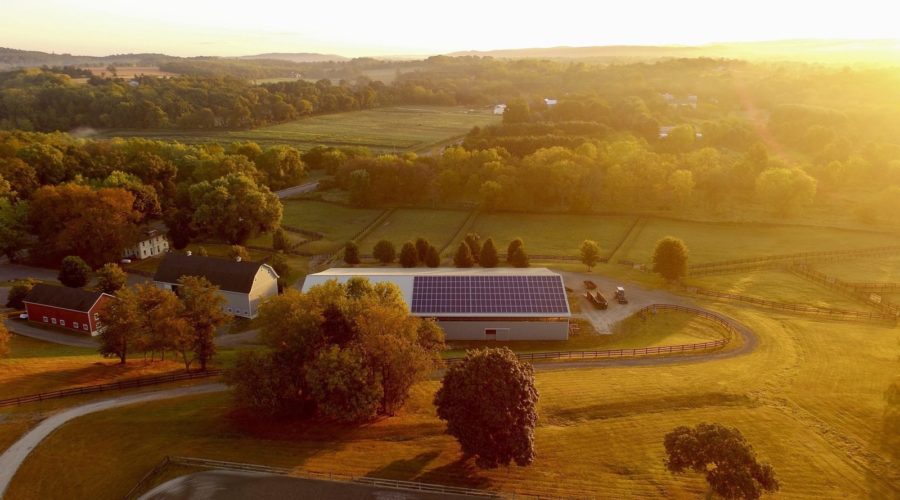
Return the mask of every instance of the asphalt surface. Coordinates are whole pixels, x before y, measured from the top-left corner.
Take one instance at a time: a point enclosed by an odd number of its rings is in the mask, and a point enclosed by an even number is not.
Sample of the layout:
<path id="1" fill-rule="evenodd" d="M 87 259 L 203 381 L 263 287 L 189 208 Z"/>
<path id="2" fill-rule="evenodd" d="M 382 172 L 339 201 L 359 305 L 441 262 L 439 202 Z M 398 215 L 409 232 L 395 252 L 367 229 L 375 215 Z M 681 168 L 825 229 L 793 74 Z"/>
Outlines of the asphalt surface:
<path id="1" fill-rule="evenodd" d="M 35 339 L 53 343 L 70 346 L 92 348 L 97 348 L 99 345 L 97 338 L 86 335 L 71 334 L 47 328 L 48 329 L 33 326 L 22 320 L 4 320 L 5 324 L 10 332 Z"/>
<path id="2" fill-rule="evenodd" d="M 227 386 L 217 383 L 192 386 L 147 393 L 127 395 L 77 406 L 55 414 L 44 420 L 7 449 L 0 457 L 0 498 L 3 498 L 5 491 L 18 469 L 30 453 L 43 440 L 62 425 L 76 418 L 93 413 L 123 406 L 170 398 L 225 391 Z"/>
<path id="3" fill-rule="evenodd" d="M 358 483 L 308 479 L 263 473 L 251 472 L 223 471 L 218 470 L 197 473 L 179 477 L 162 484 L 140 497 L 140 500 L 282 500 L 319 498 L 357 500 L 428 500 L 473 498 L 466 495 L 423 492 L 374 486 Z"/>
<path id="4" fill-rule="evenodd" d="M 310 192 L 316 190 L 320 182 L 316 181 L 311 182 L 283 189 L 275 192 L 276 196 L 280 199 L 289 198 L 289 197 Z"/>

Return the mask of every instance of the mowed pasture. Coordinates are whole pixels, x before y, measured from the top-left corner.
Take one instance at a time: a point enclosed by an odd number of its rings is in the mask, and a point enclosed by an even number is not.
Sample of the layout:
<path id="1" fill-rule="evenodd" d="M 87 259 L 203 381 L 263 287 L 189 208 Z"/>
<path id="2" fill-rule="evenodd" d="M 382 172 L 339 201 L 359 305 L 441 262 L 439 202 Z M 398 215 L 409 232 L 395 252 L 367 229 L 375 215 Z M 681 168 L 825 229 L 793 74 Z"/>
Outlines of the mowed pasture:
<path id="1" fill-rule="evenodd" d="M 635 218 L 634 216 L 617 216 L 553 214 L 497 213 L 483 213 L 478 215 L 468 231 L 477 233 L 484 239 L 492 236 L 501 254 L 505 254 L 509 242 L 516 238 L 522 238 L 529 254 L 574 257 L 578 256 L 581 243 L 586 239 L 596 240 L 600 246 L 602 254 L 607 255 L 626 235 Z M 452 255 L 455 245 L 447 250 Z"/>
<path id="2" fill-rule="evenodd" d="M 165 455 L 184 455 L 328 472 L 335 472 L 472 487 L 508 493 L 554 496 L 619 498 L 648 497 L 697 498 L 708 489 L 700 474 L 674 475 L 664 469 L 663 435 L 677 426 L 711 421 L 740 428 L 763 460 L 772 463 L 781 482 L 781 496 L 832 498 L 894 498 L 898 492 L 890 477 L 890 461 L 898 451 L 889 448 L 885 393 L 896 374 L 898 350 L 897 329 L 882 326 L 833 323 L 714 303 L 706 306 L 730 315 L 760 333 L 756 351 L 743 356 L 707 362 L 691 362 L 651 366 L 617 366 L 600 362 L 593 369 L 538 371 L 535 379 L 541 396 L 536 436 L 537 458 L 532 466 L 479 470 L 461 456 L 458 444 L 445 433 L 431 403 L 438 381 L 417 384 L 408 404 L 399 415 L 354 428 L 319 422 L 266 422 L 241 420 L 231 413 L 229 394 L 216 394 L 151 403 L 93 414 L 66 424 L 36 448 L 15 477 L 8 493 L 12 498 L 53 498 L 62 495 L 93 498 L 119 498 Z M 41 481 L 52 474 L 56 481 Z"/>
<path id="3" fill-rule="evenodd" d="M 374 246 L 379 240 L 387 240 L 393 242 L 398 251 L 406 241 L 413 241 L 418 237 L 423 237 L 439 249 L 449 243 L 455 232 L 459 228 L 469 215 L 467 211 L 447 210 L 413 209 L 397 209 L 389 217 L 374 228 L 359 244 L 362 254 L 371 254 Z"/>
<path id="4" fill-rule="evenodd" d="M 900 255 L 861 259 L 842 262 L 830 262 L 814 263 L 813 268 L 828 275 L 833 276 L 848 282 L 877 282 L 900 283 Z"/>
<path id="5" fill-rule="evenodd" d="M 284 144 L 305 150 L 318 145 L 337 147 L 366 147 L 377 153 L 396 152 L 424 152 L 437 145 L 463 135 L 476 126 L 482 126 L 499 122 L 500 117 L 493 115 L 489 110 L 458 107 L 414 106 L 396 106 L 308 117 L 282 124 L 241 131 L 124 130 L 120 129 L 103 131 L 99 137 L 138 137 L 161 140 L 175 140 L 186 143 L 229 143 L 237 141 L 254 141 L 263 145 Z"/>
<path id="6" fill-rule="evenodd" d="M 739 223 L 697 222 L 656 218 L 645 218 L 636 228 L 618 257 L 642 263 L 650 263 L 656 243 L 662 238 L 671 236 L 682 239 L 690 250 L 690 263 L 698 263 L 806 252 L 861 249 L 900 244 L 900 234 L 850 230 L 824 227 Z"/>
<path id="7" fill-rule="evenodd" d="M 374 222 L 383 210 L 354 208 L 348 206 L 313 200 L 284 200 L 283 225 L 321 233 L 325 235 L 323 239 L 309 242 L 298 247 L 298 250 L 308 253 L 316 254 L 333 252 L 339 249 L 358 233 Z"/>

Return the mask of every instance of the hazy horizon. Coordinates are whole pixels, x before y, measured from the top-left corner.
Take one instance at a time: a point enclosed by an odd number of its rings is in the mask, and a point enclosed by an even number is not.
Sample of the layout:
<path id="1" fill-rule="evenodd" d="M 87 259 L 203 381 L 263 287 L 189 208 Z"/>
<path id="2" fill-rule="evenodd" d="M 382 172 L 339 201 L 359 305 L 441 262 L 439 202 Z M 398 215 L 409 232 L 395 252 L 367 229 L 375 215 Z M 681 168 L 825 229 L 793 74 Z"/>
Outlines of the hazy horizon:
<path id="1" fill-rule="evenodd" d="M 897 40 L 897 34 L 889 6 L 870 0 L 840 6 L 805 2 L 788 3 L 765 0 L 744 11 L 716 1 L 690 0 L 679 3 L 636 2 L 626 5 L 584 5 L 568 0 L 551 5 L 482 4 L 471 0 L 462 0 L 440 11 L 423 9 L 421 4 L 405 0 L 376 5 L 351 2 L 338 9 L 327 5 L 301 5 L 277 1 L 256 2 L 253 9 L 237 9 L 207 0 L 180 2 L 162 0 L 151 5 L 131 1 L 97 0 L 82 3 L 69 0 L 39 0 L 4 7 L 7 14 L 0 21 L 0 46 L 26 50 L 96 56 L 127 53 L 162 53 L 178 56 L 239 56 L 273 52 L 313 52 L 351 57 L 370 56 L 420 56 L 454 52 L 566 47 L 633 45 L 698 46 L 729 43 L 806 40 Z"/>

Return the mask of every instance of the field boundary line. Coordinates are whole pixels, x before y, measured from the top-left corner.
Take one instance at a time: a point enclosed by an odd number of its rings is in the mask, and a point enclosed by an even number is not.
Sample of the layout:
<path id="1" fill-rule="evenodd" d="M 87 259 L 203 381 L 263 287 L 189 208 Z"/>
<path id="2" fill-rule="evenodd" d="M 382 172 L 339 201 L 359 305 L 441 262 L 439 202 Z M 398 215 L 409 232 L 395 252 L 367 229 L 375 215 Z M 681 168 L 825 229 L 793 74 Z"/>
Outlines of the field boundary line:
<path id="1" fill-rule="evenodd" d="M 439 256 L 443 256 L 444 254 L 453 244 L 458 239 L 471 228 L 475 221 L 482 213 L 477 208 L 470 211 L 469 215 L 466 218 L 457 228 L 456 232 L 454 232 L 449 240 L 443 246 L 439 251 Z"/>
<path id="2" fill-rule="evenodd" d="M 756 297 L 717 291 L 689 285 L 682 285 L 682 289 L 692 294 L 747 303 L 767 309 L 825 317 L 832 319 L 856 321 L 881 321 L 891 323 L 897 323 L 897 315 L 880 312 L 853 311 L 829 308 L 823 308 L 809 305 L 779 302 Z"/>
<path id="3" fill-rule="evenodd" d="M 136 378 L 115 382 L 78 387 L 9 398 L 0 400 L 0 407 L 4 407 L 81 395 L 102 392 L 135 388 L 187 380 L 220 376 L 224 371 L 224 369 L 179 373 L 149 377 Z"/>
<path id="4" fill-rule="evenodd" d="M 760 257 L 701 263 L 688 266 L 688 276 L 698 276 L 733 272 L 741 270 L 774 267 L 780 264 L 802 261 L 822 261 L 837 260 L 843 258 L 853 258 L 870 257 L 894 254 L 900 254 L 900 245 L 887 246 L 850 250 L 804 252 L 791 254 L 783 254 Z"/>
<path id="5" fill-rule="evenodd" d="M 640 229 L 635 233 L 636 228 L 640 225 L 642 231 L 643 228 L 644 216 L 638 215 L 627 230 L 624 236 L 615 246 L 606 258 L 605 262 L 613 262 L 616 255 L 631 238 L 634 233 L 635 238 L 640 233 Z"/>
<path id="6" fill-rule="evenodd" d="M 861 301 L 885 314 L 892 315 L 896 318 L 900 316 L 900 307 L 882 299 L 880 295 L 864 292 L 833 276 L 830 276 L 810 268 L 804 264 L 797 264 L 790 266 L 789 271 L 795 275 L 844 294 L 845 295 Z M 877 295 L 877 299 L 873 298 L 873 295 Z"/>

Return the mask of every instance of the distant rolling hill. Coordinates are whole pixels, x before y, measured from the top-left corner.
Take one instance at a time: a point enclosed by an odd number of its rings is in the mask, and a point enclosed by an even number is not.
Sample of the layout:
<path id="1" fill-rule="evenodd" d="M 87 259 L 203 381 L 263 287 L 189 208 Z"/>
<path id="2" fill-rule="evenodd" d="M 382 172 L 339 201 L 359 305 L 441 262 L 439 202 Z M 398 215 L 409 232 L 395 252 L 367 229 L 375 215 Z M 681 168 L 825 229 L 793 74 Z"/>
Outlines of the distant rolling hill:
<path id="1" fill-rule="evenodd" d="M 900 64 L 900 40 L 781 40 L 777 41 L 721 43 L 691 46 L 674 45 L 670 46 L 613 45 L 605 46 L 530 48 L 455 52 L 446 55 L 453 56 L 488 56 L 507 59 L 538 58 L 564 60 L 578 60 L 600 62 L 621 62 L 648 61 L 672 58 L 707 57 L 718 57 L 742 59 L 795 60 L 814 62 L 868 62 Z"/>
<path id="2" fill-rule="evenodd" d="M 236 57 L 239 59 L 245 59 L 256 60 L 260 59 L 273 60 L 279 60 L 300 63 L 322 62 L 341 61 L 349 60 L 349 58 L 343 56 L 332 54 L 310 53 L 266 53 L 260 54 Z"/>

